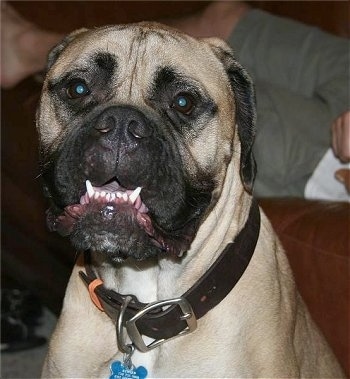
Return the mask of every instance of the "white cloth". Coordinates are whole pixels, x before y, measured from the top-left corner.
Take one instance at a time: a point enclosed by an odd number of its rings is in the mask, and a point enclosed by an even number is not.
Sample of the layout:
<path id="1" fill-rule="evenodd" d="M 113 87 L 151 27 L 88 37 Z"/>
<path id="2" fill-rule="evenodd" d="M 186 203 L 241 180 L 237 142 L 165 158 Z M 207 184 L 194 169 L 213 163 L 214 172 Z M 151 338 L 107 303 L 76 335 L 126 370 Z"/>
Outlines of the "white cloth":
<path id="1" fill-rule="evenodd" d="M 305 186 L 305 198 L 310 199 L 341 201 L 345 201 L 350 202 L 350 197 L 345 188 L 344 184 L 335 179 L 335 173 L 338 169 L 345 168 L 350 168 L 350 164 L 342 164 L 334 155 L 332 149 L 329 149 L 319 163 Z"/>

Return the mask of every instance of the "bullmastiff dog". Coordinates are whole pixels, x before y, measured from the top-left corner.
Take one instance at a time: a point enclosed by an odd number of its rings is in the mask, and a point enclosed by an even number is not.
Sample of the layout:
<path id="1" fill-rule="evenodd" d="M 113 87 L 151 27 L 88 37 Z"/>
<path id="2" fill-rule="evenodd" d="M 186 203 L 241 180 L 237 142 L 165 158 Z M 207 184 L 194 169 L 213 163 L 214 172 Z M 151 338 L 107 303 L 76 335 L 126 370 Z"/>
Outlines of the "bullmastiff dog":
<path id="1" fill-rule="evenodd" d="M 61 314 L 51 341 L 42 374 L 43 378 L 143 378 L 147 376 L 156 378 L 327 377 L 342 377 L 342 372 L 334 356 L 311 319 L 298 293 L 284 252 L 268 221 L 252 196 L 255 166 L 252 150 L 255 128 L 254 90 L 249 76 L 235 59 L 229 47 L 219 39 L 196 39 L 153 22 L 75 31 L 50 53 L 47 74 L 37 115 L 41 147 L 41 163 L 45 194 L 52 202 L 46 218 L 50 229 L 70 238 L 79 255 L 68 285 Z"/>

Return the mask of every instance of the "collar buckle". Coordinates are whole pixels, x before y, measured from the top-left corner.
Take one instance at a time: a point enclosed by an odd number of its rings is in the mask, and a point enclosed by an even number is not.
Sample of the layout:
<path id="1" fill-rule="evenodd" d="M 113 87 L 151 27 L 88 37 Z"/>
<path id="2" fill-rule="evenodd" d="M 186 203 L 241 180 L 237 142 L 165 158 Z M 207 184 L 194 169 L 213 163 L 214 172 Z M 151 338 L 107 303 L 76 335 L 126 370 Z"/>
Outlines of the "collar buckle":
<path id="1" fill-rule="evenodd" d="M 170 340 L 190 333 L 194 331 L 197 327 L 197 321 L 191 305 L 184 297 L 177 298 L 168 300 L 153 302 L 146 306 L 134 315 L 131 319 L 126 322 L 126 327 L 128 335 L 133 343 L 139 351 L 143 352 L 147 352 Z M 146 344 L 138 328 L 136 323 L 144 316 L 151 311 L 157 308 L 162 308 L 169 307 L 172 306 L 178 306 L 183 314 L 180 317 L 181 320 L 186 321 L 187 325 L 183 330 L 176 335 L 172 337 L 165 339 L 157 339 L 150 343 Z"/>

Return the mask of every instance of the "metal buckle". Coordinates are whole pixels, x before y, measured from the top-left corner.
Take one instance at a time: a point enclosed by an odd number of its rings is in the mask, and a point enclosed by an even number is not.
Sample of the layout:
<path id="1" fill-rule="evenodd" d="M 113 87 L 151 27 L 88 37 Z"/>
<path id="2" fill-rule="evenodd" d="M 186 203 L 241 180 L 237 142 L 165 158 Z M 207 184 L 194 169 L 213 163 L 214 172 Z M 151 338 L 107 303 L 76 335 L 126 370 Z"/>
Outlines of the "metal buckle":
<path id="1" fill-rule="evenodd" d="M 157 347 L 163 343 L 170 340 L 190 333 L 194 331 L 197 327 L 197 321 L 191 306 L 187 300 L 183 298 L 178 298 L 174 299 L 167 300 L 151 303 L 140 311 L 134 316 L 126 322 L 126 326 L 127 332 L 130 338 L 139 351 L 146 352 L 153 349 Z M 178 305 L 180 308 L 183 314 L 181 317 L 182 320 L 186 321 L 187 327 L 177 335 L 168 339 L 162 339 L 156 340 L 147 345 L 144 341 L 141 334 L 136 326 L 136 322 L 146 314 L 152 310 L 161 307 L 171 306 L 174 305 Z"/>

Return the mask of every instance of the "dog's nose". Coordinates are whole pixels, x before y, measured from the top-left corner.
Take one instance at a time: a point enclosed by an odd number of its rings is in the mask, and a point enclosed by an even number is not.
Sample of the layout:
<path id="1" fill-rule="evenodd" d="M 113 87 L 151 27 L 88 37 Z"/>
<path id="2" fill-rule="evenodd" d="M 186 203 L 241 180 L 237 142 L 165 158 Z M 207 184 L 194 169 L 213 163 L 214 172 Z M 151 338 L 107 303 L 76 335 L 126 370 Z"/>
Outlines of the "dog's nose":
<path id="1" fill-rule="evenodd" d="M 114 106 L 106 109 L 100 114 L 94 124 L 94 128 L 102 134 L 106 134 L 125 133 L 127 137 L 135 139 L 141 139 L 150 137 L 153 133 L 153 129 L 147 117 L 142 112 L 135 108 L 130 106 Z"/>

